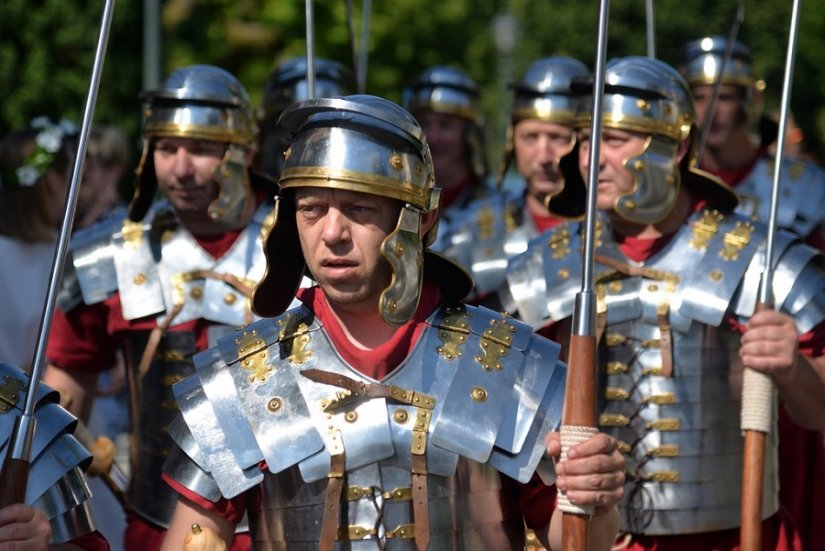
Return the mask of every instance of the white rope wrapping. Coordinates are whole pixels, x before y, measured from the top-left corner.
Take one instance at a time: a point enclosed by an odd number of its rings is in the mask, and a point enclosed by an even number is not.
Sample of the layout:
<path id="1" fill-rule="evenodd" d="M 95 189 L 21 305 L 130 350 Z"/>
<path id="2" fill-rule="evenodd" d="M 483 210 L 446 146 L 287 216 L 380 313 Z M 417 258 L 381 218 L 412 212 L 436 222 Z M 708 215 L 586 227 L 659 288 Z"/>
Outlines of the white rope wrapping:
<path id="1" fill-rule="evenodd" d="M 598 433 L 597 427 L 562 425 L 560 429 L 561 445 L 562 449 L 560 459 L 562 462 L 566 460 L 569 448 L 592 437 Z M 557 497 L 557 505 L 561 512 L 591 516 L 595 509 L 591 506 L 581 506 L 570 503 L 565 493 L 559 491 Z"/>
<path id="2" fill-rule="evenodd" d="M 741 429 L 769 433 L 773 427 L 774 409 L 776 398 L 775 386 L 769 375 L 745 367 L 743 377 L 741 415 Z"/>

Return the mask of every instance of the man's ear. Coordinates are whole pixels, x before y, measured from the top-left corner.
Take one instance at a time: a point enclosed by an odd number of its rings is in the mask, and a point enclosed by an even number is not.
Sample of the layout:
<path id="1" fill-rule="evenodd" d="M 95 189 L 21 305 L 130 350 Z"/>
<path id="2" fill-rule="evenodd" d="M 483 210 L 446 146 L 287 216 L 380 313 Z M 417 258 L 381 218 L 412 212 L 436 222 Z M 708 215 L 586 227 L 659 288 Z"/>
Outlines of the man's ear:
<path id="1" fill-rule="evenodd" d="M 422 216 L 421 222 L 420 237 L 424 237 L 428 232 L 436 223 L 440 214 L 440 208 L 424 214 Z"/>
<path id="2" fill-rule="evenodd" d="M 677 165 L 680 164 L 684 157 L 689 153 L 691 145 L 691 137 L 688 137 L 680 142 L 677 150 L 676 157 Z"/>

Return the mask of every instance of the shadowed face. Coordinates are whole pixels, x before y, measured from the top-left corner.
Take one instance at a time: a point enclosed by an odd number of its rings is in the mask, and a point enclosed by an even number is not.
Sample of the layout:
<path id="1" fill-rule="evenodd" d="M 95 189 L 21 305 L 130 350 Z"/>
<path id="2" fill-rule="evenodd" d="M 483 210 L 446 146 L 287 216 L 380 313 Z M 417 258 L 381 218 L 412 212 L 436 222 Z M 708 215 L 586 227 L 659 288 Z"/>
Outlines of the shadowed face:
<path id="1" fill-rule="evenodd" d="M 634 176 L 626 167 L 627 160 L 638 156 L 643 153 L 647 145 L 648 135 L 642 133 L 613 129 L 603 129 L 600 147 L 597 198 L 597 208 L 607 211 L 612 210 L 617 201 L 634 190 L 635 182 Z M 582 130 L 579 136 L 579 167 L 583 178 L 587 181 L 591 140 L 590 135 L 590 130 Z"/>
<path id="2" fill-rule="evenodd" d="M 525 119 L 515 125 L 513 134 L 515 155 L 517 170 L 526 181 L 528 193 L 543 201 L 546 195 L 555 195 L 563 189 L 564 179 L 559 167 L 560 160 L 573 149 L 575 136 L 572 128 L 555 123 L 546 122 L 535 119 Z"/>
<path id="3" fill-rule="evenodd" d="M 215 169 L 221 162 L 226 151 L 226 143 L 186 138 L 159 138 L 154 147 L 154 167 L 159 188 L 172 205 L 177 215 L 183 220 L 208 220 L 208 206 L 218 196 L 219 186 L 213 176 Z"/>

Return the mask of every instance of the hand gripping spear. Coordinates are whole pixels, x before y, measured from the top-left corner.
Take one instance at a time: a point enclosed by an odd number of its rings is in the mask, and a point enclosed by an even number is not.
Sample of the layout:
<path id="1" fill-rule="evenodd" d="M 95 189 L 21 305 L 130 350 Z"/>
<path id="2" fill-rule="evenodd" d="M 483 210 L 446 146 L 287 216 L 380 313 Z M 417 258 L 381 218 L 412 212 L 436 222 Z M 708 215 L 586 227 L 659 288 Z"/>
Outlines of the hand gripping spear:
<path id="1" fill-rule="evenodd" d="M 17 503 L 24 503 L 27 487 L 32 443 L 36 424 L 34 413 L 45 354 L 45 350 L 63 271 L 75 210 L 78 190 L 82 175 L 90 128 L 98 91 L 105 50 L 108 39 L 114 5 L 114 0 L 107 0 L 103 12 L 99 37 L 92 70 L 91 80 L 85 104 L 81 129 L 67 200 L 67 207 L 62 222 L 58 241 L 54 256 L 46 300 L 41 319 L 32 370 L 23 411 L 16 420 L 0 476 L 0 508 Z"/>
<path id="2" fill-rule="evenodd" d="M 744 551 L 761 551 L 761 517 L 766 435 L 772 430 L 776 398 L 776 391 L 770 376 L 745 367 L 743 377 L 741 424 L 744 434 L 741 523 L 740 528 L 740 548 Z M 770 212 L 768 223 L 764 270 L 761 275 L 756 311 L 770 309 L 774 307 L 773 282 L 774 238 L 776 231 L 780 178 L 783 160 L 796 47 L 800 0 L 794 0 L 791 19 L 786 59 L 777 145 L 772 184 Z"/>
<path id="3" fill-rule="evenodd" d="M 587 196 L 581 290 L 576 297 L 570 341 L 570 350 L 561 431 L 562 459 L 566 458 L 568 449 L 577 443 L 585 440 L 597 432 L 596 389 L 596 313 L 595 294 L 593 288 L 597 180 L 598 182 L 607 38 L 607 19 L 609 8 L 609 0 L 600 0 L 600 7 L 597 36 L 597 49 L 594 67 L 594 79 L 591 130 L 591 140 L 589 154 Z M 587 551 L 589 544 L 589 519 L 593 509 L 581 507 L 569 503 L 563 494 L 559 494 L 558 506 L 563 513 L 562 526 L 562 546 L 565 551 Z"/>

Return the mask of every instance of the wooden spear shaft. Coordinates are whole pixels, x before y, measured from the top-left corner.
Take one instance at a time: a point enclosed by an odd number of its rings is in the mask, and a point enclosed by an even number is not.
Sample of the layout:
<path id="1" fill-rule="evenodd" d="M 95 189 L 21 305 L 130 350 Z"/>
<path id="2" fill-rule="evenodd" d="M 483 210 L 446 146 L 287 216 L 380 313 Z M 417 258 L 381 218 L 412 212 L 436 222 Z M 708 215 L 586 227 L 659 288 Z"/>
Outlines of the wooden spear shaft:
<path id="1" fill-rule="evenodd" d="M 566 385 L 562 424 L 562 454 L 566 455 L 566 435 L 582 429 L 593 430 L 597 426 L 596 397 L 596 302 L 593 283 L 596 221 L 596 200 L 599 165 L 607 39 L 607 25 L 610 0 L 600 0 L 594 79 L 588 176 L 584 245 L 582 256 L 582 282 L 581 289 L 576 298 L 570 342 L 570 354 L 568 360 L 568 377 Z M 587 551 L 589 547 L 589 511 L 583 509 L 573 512 L 565 505 L 562 509 L 562 546 L 565 551 Z"/>
<path id="2" fill-rule="evenodd" d="M 745 367 L 742 401 L 742 427 L 744 432 L 741 524 L 740 529 L 740 548 L 744 551 L 761 551 L 762 499 L 766 438 L 773 425 L 773 410 L 775 402 L 775 388 L 769 376 Z M 794 0 L 791 18 L 780 112 L 779 132 L 775 157 L 765 257 L 765 264 L 760 283 L 759 297 L 756 312 L 774 307 L 773 285 L 774 239 L 776 232 L 780 180 L 784 154 L 796 48 L 798 23 L 801 0 Z"/>

